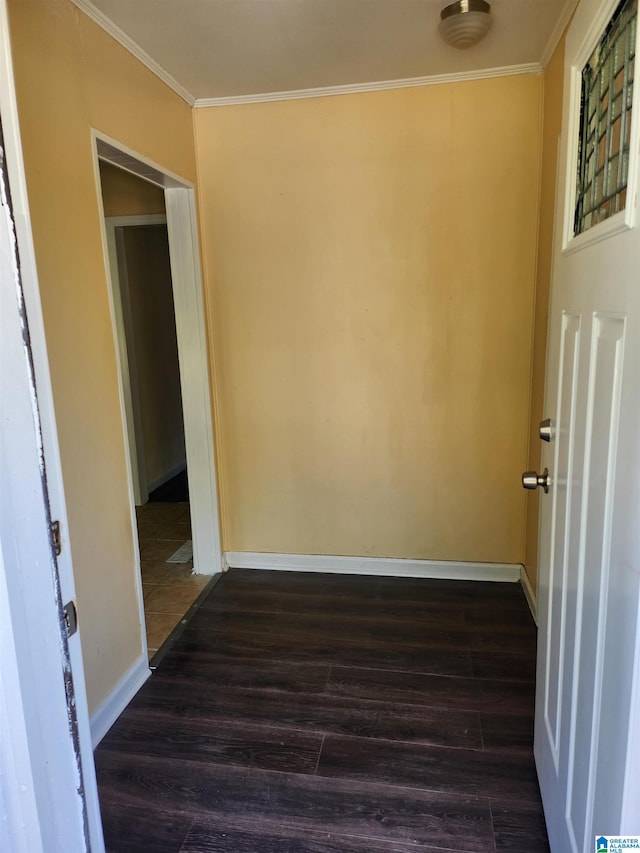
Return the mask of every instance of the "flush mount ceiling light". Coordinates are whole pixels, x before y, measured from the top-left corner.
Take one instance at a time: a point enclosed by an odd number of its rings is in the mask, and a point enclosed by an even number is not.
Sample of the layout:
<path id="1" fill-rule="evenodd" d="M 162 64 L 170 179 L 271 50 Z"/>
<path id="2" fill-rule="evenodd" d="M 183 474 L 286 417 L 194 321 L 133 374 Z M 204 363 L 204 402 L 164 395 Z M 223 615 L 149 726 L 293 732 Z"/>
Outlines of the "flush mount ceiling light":
<path id="1" fill-rule="evenodd" d="M 459 49 L 466 49 L 478 43 L 486 34 L 491 26 L 490 4 L 484 0 L 457 0 L 441 10 L 440 32 L 445 41 L 452 46 Z"/>

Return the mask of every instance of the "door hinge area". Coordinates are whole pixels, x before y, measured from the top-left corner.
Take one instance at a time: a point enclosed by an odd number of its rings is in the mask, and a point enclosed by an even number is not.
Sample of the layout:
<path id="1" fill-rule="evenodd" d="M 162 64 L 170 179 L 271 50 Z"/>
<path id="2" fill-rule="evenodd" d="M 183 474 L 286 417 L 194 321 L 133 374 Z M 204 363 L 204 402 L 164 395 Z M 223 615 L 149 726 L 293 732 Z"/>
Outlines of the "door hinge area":
<path id="1" fill-rule="evenodd" d="M 62 550 L 61 537 L 60 523 L 57 519 L 51 522 L 51 531 L 52 539 L 56 555 L 59 556 Z"/>
<path id="2" fill-rule="evenodd" d="M 65 623 L 67 630 L 68 637 L 72 636 L 76 633 L 78 625 L 77 616 L 77 612 L 75 603 L 72 599 L 64 606 L 63 611 Z"/>

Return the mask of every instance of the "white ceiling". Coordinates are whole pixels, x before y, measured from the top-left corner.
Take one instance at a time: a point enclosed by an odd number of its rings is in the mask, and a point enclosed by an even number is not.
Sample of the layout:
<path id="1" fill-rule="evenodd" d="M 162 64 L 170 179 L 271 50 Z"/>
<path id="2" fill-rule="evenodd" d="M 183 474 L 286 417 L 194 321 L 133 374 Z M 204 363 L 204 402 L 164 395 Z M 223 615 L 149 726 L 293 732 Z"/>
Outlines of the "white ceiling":
<path id="1" fill-rule="evenodd" d="M 444 43 L 438 33 L 439 12 L 451 0 L 72 0 L 133 51 L 191 102 L 230 98 L 234 99 L 311 89 L 354 86 L 444 75 L 464 76 L 494 69 L 517 69 L 545 64 L 577 0 L 492 0 L 493 27 L 482 43 L 468 50 L 457 50 Z"/>

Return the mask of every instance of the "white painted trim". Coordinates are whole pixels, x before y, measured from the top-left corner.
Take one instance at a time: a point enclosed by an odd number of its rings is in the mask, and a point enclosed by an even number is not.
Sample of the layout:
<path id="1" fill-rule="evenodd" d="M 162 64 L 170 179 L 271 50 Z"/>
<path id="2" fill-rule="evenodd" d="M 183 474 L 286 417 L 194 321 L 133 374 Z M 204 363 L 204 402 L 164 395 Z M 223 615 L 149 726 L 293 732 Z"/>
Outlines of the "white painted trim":
<path id="1" fill-rule="evenodd" d="M 539 62 L 447 74 L 388 80 L 286 91 L 206 98 L 196 98 L 131 38 L 88 0 L 70 0 L 73 4 L 113 38 L 178 95 L 191 106 L 200 107 L 222 106 L 310 98 L 415 87 L 515 75 L 541 72 L 548 61 L 562 35 L 578 0 L 568 0 L 543 54 L 543 60 Z"/>
<path id="2" fill-rule="evenodd" d="M 564 7 L 561 11 L 543 52 L 541 60 L 541 66 L 545 69 L 566 30 L 578 4 L 579 0 L 566 0 Z"/>
<path id="3" fill-rule="evenodd" d="M 194 189 L 166 188 L 165 193 L 179 359 L 185 433 L 185 442 L 191 506 L 191 521 L 194 556 L 194 572 L 201 574 L 216 574 L 222 572 L 222 548 L 220 528 L 211 386 L 198 237 L 197 215 Z"/>
<path id="4" fill-rule="evenodd" d="M 563 125 L 566 176 L 575 176 L 578 169 L 578 157 L 582 83 L 582 69 L 600 40 L 620 0 L 588 0 L 579 6 L 572 28 L 567 38 L 565 59 L 563 96 L 565 105 Z M 636 212 L 637 198 L 635 193 L 629 192 L 624 210 L 574 236 L 574 220 L 577 189 L 575 178 L 565 180 L 562 244 L 562 253 L 566 255 L 630 229 L 636 224 Z M 632 96 L 631 127 L 629 148 L 630 154 L 627 181 L 627 188 L 636 187 L 639 167 L 640 121 L 637 116 L 640 109 L 640 87 L 634 86 Z M 636 30 L 636 56 L 640 45 L 640 32 Z"/>
<path id="5" fill-rule="evenodd" d="M 521 74 L 541 72 L 546 62 L 499 67 L 466 72 L 342 85 L 278 92 L 273 92 L 210 98 L 196 98 L 132 39 L 88 0 L 71 0 L 75 5 L 192 107 L 209 107 L 329 96 L 334 95 L 397 89 Z M 551 37 L 557 39 L 551 50 L 549 57 L 563 33 L 577 0 L 567 0 L 567 6 L 571 7 L 568 13 L 564 9 L 561 18 L 564 22 L 557 35 L 555 30 Z M 545 57 L 549 49 L 551 39 L 545 50 Z"/>
<path id="6" fill-rule="evenodd" d="M 85 14 L 130 53 L 188 104 L 192 106 L 195 100 L 193 95 L 148 54 L 132 39 L 88 0 L 70 0 L 74 5 Z"/>
<path id="7" fill-rule="evenodd" d="M 149 677 L 151 673 L 146 652 L 136 660 L 136 661 L 120 680 L 111 692 L 100 704 L 91 716 L 90 721 L 92 742 L 94 750 Z"/>
<path id="8" fill-rule="evenodd" d="M 192 184 L 93 128 L 94 157 L 97 189 L 99 193 L 99 176 L 98 157 L 164 188 L 177 335 L 190 498 L 195 572 L 205 574 L 215 574 L 223 571 L 215 450 L 215 438 L 212 409 L 210 371 L 207 342 L 195 194 Z M 129 470 L 131 498 L 132 524 L 135 531 L 135 513 L 131 474 Z M 108 264 L 104 219 L 102 215 L 103 239 L 106 265 Z M 141 624 L 145 624 L 142 609 Z"/>
<path id="9" fill-rule="evenodd" d="M 193 104 L 195 108 L 203 108 L 320 97 L 418 87 L 525 74 L 537 74 L 542 72 L 543 67 L 539 62 L 526 64 L 485 69 L 473 71 L 391 80 L 283 91 L 210 98 L 197 98 Z"/>
<path id="10" fill-rule="evenodd" d="M 388 80 L 286 91 L 206 98 L 197 98 L 112 21 L 88 0 L 70 0 L 74 5 L 107 33 L 188 104 L 197 107 L 210 107 L 308 98 L 415 87 L 529 73 L 539 73 L 546 67 L 570 20 L 578 0 L 567 0 L 544 50 L 540 62 L 529 63 L 465 72 Z"/>
<path id="11" fill-rule="evenodd" d="M 166 214 L 140 214 L 113 216 L 105 217 L 107 223 L 114 227 L 121 227 L 151 225 L 166 224 Z"/>
<path id="12" fill-rule="evenodd" d="M 100 131 L 92 129 L 91 136 L 96 146 L 99 158 L 126 171 L 131 174 L 161 188 L 191 188 L 195 185 L 185 178 L 160 165 L 115 139 Z"/>
<path id="13" fill-rule="evenodd" d="M 349 574 L 450 579 L 487 581 L 516 582 L 520 580 L 521 564 L 509 564 L 419 560 L 388 558 L 323 555 L 282 554 L 261 552 L 230 552 L 224 553 L 224 559 L 229 566 L 234 568 Z"/>
<path id="14" fill-rule="evenodd" d="M 535 623 L 538 625 L 537 610 L 537 601 L 536 596 L 532 587 L 524 565 L 520 569 L 520 582 Z"/>
<path id="15" fill-rule="evenodd" d="M 143 455 L 138 455 L 139 448 L 135 440 L 135 431 L 133 420 L 133 403 L 129 381 L 129 369 L 121 299 L 121 290 L 114 280 L 113 273 L 117 276 L 118 265 L 115 257 L 110 257 L 110 247 L 107 221 L 104 212 L 97 143 L 92 135 L 92 150 L 96 196 L 99 212 L 99 225 L 101 233 L 109 307 L 114 337 L 118 384 L 118 392 L 123 435 L 128 451 L 125 456 L 129 497 L 129 512 L 131 528 L 134 533 L 134 544 L 135 578 L 139 620 L 141 628 L 140 634 L 141 654 L 147 657 L 146 621 L 137 533 L 136 501 L 145 496 L 140 477 L 139 461 L 143 461 Z M 132 443 L 130 434 L 130 425 L 134 436 Z M 115 251 L 115 235 L 112 247 Z M 125 396 L 129 391 L 129 399 Z"/>

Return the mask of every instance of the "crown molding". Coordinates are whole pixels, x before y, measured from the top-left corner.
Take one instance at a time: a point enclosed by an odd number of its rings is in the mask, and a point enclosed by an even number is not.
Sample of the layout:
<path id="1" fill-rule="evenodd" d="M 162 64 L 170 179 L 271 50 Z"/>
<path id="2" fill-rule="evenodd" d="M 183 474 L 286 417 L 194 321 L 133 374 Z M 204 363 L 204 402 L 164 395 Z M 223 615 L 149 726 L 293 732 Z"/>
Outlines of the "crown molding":
<path id="1" fill-rule="evenodd" d="M 170 88 L 190 106 L 194 105 L 195 97 L 150 56 L 131 38 L 100 11 L 88 0 L 70 0 L 74 5 L 84 13 L 137 59 Z"/>
<path id="2" fill-rule="evenodd" d="M 351 84 L 286 91 L 211 98 L 200 98 L 195 100 L 194 107 L 201 108 L 312 98 L 348 94 L 427 86 L 522 74 L 534 74 L 543 72 L 543 66 L 537 62 L 520 65 L 508 66 L 465 72 L 355 84 Z"/>
<path id="3" fill-rule="evenodd" d="M 70 0 L 74 5 L 91 19 L 162 81 L 189 105 L 202 108 L 290 100 L 418 87 L 476 80 L 505 76 L 540 73 L 545 67 L 562 36 L 579 0 L 566 0 L 561 16 L 547 44 L 541 62 L 484 69 L 474 71 L 381 81 L 274 92 L 207 98 L 196 98 L 133 40 L 88 0 Z"/>
<path id="4" fill-rule="evenodd" d="M 546 67 L 561 39 L 573 15 L 578 4 L 579 0 L 566 0 L 563 8 L 543 52 L 541 60 L 541 65 L 543 69 Z"/>

